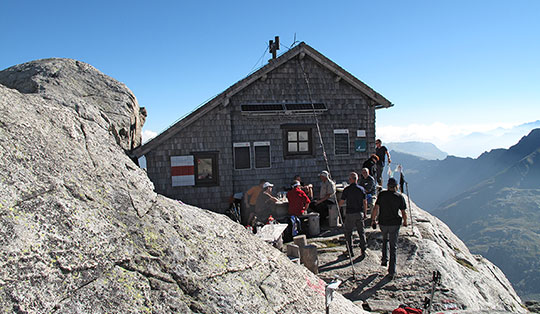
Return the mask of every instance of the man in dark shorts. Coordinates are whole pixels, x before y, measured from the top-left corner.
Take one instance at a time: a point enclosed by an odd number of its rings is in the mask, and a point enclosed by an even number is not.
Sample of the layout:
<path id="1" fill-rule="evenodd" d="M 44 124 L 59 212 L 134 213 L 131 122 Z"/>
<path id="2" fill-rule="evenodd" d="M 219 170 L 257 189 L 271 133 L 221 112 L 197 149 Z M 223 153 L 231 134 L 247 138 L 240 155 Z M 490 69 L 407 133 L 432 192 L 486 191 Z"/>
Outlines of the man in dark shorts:
<path id="1" fill-rule="evenodd" d="M 387 155 L 388 157 L 388 164 L 392 163 L 391 162 L 390 154 L 385 146 L 382 146 L 382 143 L 380 139 L 375 140 L 376 148 L 376 154 L 379 158 L 376 164 L 377 170 L 376 175 L 376 179 L 379 185 L 382 185 L 382 174 L 385 164 L 385 159 Z"/>
<path id="2" fill-rule="evenodd" d="M 352 242 L 352 231 L 356 225 L 360 240 L 361 255 L 364 256 L 366 248 L 367 247 L 364 229 L 364 219 L 367 215 L 367 204 L 366 193 L 363 187 L 358 184 L 358 174 L 354 172 L 351 172 L 348 179 L 350 185 L 345 188 L 342 194 L 339 204 L 340 207 L 347 201 L 346 217 L 345 218 L 344 231 L 347 247 L 351 257 L 354 256 Z"/>
<path id="3" fill-rule="evenodd" d="M 379 193 L 376 203 L 371 216 L 372 227 L 376 229 L 376 220 L 378 214 L 378 220 L 383 238 L 381 266 L 387 266 L 388 262 L 388 241 L 390 245 L 389 249 L 390 253 L 390 257 L 388 269 L 388 275 L 390 279 L 394 278 L 396 271 L 396 255 L 398 238 L 400 225 L 407 226 L 406 203 L 404 198 L 397 190 L 397 181 L 393 178 L 389 178 L 387 185 L 388 189 Z M 401 211 L 401 216 L 399 215 L 399 211 Z"/>

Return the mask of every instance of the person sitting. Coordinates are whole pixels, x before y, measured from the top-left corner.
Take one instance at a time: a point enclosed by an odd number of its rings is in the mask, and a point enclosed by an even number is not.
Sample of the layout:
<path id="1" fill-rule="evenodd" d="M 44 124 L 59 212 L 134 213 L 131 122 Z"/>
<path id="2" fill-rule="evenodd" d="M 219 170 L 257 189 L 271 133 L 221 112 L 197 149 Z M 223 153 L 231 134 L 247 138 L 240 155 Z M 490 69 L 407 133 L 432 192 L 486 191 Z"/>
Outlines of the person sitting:
<path id="1" fill-rule="evenodd" d="M 255 215 L 259 222 L 266 223 L 269 217 L 275 210 L 275 203 L 279 201 L 277 198 L 272 195 L 272 188 L 274 185 L 266 181 L 262 186 L 262 191 L 258 197 L 256 202 L 255 211 Z"/>
<path id="2" fill-rule="evenodd" d="M 294 216 L 299 216 L 304 214 L 310 204 L 310 200 L 306 193 L 301 189 L 301 183 L 295 180 L 292 185 L 292 189 L 287 192 L 287 197 L 289 204 L 288 211 L 289 215 Z"/>
<path id="3" fill-rule="evenodd" d="M 245 193 L 244 192 L 243 203 L 245 210 L 241 210 L 242 216 L 242 224 L 245 225 L 250 224 L 251 220 L 250 216 L 253 216 L 255 209 L 257 200 L 259 196 L 263 189 L 263 185 L 267 181 L 264 179 L 259 180 L 259 184 L 252 187 Z"/>
<path id="4" fill-rule="evenodd" d="M 336 183 L 329 178 L 330 175 L 328 171 L 322 171 L 319 175 L 322 182 L 320 190 L 319 199 L 314 202 L 311 202 L 309 207 L 314 211 L 319 213 L 321 221 L 324 221 L 328 215 L 329 207 L 335 204 L 334 200 L 336 192 Z"/>
<path id="5" fill-rule="evenodd" d="M 377 163 L 379 159 L 379 158 L 376 154 L 372 154 L 369 159 L 368 159 L 363 163 L 362 168 L 366 168 L 369 170 L 369 174 L 374 178 L 376 178 L 377 174 Z"/>
<path id="6" fill-rule="evenodd" d="M 312 184 L 308 184 L 306 185 L 302 180 L 300 176 L 301 175 L 296 175 L 293 179 L 293 181 L 298 181 L 300 184 L 300 189 L 304 191 L 311 201 L 312 199 L 313 201 L 313 186 Z"/>
<path id="7" fill-rule="evenodd" d="M 376 199 L 376 188 L 377 184 L 375 178 L 370 175 L 369 173 L 369 169 L 365 168 L 363 168 L 361 172 L 361 176 L 359 181 L 359 185 L 363 187 L 365 190 L 367 194 L 368 211 L 371 212 L 374 206 Z"/>

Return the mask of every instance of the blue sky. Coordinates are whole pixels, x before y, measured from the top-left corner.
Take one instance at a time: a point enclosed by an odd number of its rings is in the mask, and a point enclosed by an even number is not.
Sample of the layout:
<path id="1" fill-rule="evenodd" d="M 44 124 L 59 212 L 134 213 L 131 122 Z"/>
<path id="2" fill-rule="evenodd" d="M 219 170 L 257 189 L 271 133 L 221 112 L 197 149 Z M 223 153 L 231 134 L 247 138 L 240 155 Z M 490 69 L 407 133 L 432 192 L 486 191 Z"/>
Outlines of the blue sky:
<path id="1" fill-rule="evenodd" d="M 306 42 L 389 99 L 396 106 L 377 112 L 377 135 L 385 141 L 428 140 L 444 146 L 445 141 L 470 132 L 485 132 L 498 126 L 507 127 L 540 119 L 540 1 L 357 1 L 135 1 L 0 1 L 0 26 L 2 30 L 0 56 L 0 69 L 35 59 L 54 57 L 66 57 L 84 61 L 124 83 L 134 92 L 141 106 L 145 106 L 149 114 L 144 130 L 149 134 L 162 131 L 178 119 L 240 79 L 269 59 L 269 54 L 263 55 L 269 40 L 279 35 L 283 46 L 292 44 L 295 34 L 297 40 Z"/>

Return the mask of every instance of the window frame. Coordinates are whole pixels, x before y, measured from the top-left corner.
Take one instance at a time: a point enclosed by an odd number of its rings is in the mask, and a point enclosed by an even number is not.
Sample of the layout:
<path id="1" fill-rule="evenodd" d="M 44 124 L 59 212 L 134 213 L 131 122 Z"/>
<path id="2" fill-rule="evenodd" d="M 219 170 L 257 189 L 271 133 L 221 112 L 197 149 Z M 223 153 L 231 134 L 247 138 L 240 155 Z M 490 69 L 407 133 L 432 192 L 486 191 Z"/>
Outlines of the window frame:
<path id="1" fill-rule="evenodd" d="M 283 146 L 283 153 L 284 159 L 291 159 L 312 158 L 314 157 L 313 132 L 314 124 L 293 124 L 291 125 L 281 125 L 282 132 Z M 289 143 L 294 142 L 299 143 L 304 141 L 288 141 L 288 135 L 291 131 L 299 133 L 298 132 L 306 131 L 309 139 L 306 141 L 308 145 L 308 150 L 305 152 L 289 152 Z"/>
<path id="2" fill-rule="evenodd" d="M 200 187 L 205 186 L 219 186 L 219 152 L 215 151 L 209 151 L 205 152 L 192 152 L 194 160 L 194 171 L 195 185 Z M 198 163 L 198 159 L 208 159 L 209 157 L 212 161 L 212 175 L 213 175 L 212 179 L 198 179 L 199 168 Z"/>

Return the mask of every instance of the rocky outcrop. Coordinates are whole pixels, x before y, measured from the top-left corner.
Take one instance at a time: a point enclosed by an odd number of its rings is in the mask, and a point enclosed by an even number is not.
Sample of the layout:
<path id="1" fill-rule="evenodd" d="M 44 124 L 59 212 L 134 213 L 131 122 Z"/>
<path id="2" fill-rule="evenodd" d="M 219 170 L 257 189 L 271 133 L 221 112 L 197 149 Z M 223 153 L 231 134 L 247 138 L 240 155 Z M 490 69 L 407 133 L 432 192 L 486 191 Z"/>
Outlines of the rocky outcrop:
<path id="1" fill-rule="evenodd" d="M 74 60 L 48 59 L 28 63 L 0 72 L 0 310 L 4 312 L 27 313 L 324 313 L 324 282 L 305 268 L 293 263 L 283 254 L 247 232 L 225 216 L 182 204 L 156 194 L 145 172 L 136 166 L 124 152 L 140 142 L 141 113 L 134 97 L 126 87 L 85 64 Z M 339 290 L 358 305 L 365 300 L 373 309 L 388 310 L 402 303 L 419 303 L 425 295 L 433 270 L 440 270 L 444 277 L 438 296 L 450 300 L 460 309 L 523 312 L 519 299 L 500 270 L 481 257 L 472 255 L 443 223 L 414 206 L 415 230 L 403 229 L 400 244 L 398 278 L 385 282 L 380 264 L 380 233 L 371 230 L 367 257 L 356 261 L 357 278 L 345 281 Z M 348 264 L 320 244 L 320 272 L 325 279 L 337 274 L 346 280 Z M 365 313 L 362 309 L 338 294 L 331 308 L 331 313 Z"/>
<path id="2" fill-rule="evenodd" d="M 355 261 L 356 277 L 352 277 L 349 260 L 338 255 L 345 250 L 341 236 L 337 236 L 332 239 L 318 239 L 315 243 L 321 248 L 319 273 L 324 280 L 339 276 L 344 282 L 340 290 L 343 295 L 359 305 L 367 303 L 373 311 L 391 311 L 402 303 L 421 308 L 425 297 L 429 296 L 428 292 L 432 286 L 433 272 L 439 270 L 442 279 L 434 298 L 434 309 L 438 311 L 449 310 L 453 313 L 460 311 L 467 311 L 471 313 L 488 312 L 516 313 L 527 312 L 512 286 L 501 270 L 482 256 L 471 254 L 462 241 L 440 220 L 421 209 L 411 202 L 412 211 L 407 210 L 408 214 L 412 213 L 413 226 L 401 227 L 398 248 L 397 275 L 391 282 L 386 276 L 387 268 L 380 265 L 382 237 L 379 229 L 367 229 L 368 249 L 365 258 L 358 257 Z"/>
<path id="3" fill-rule="evenodd" d="M 0 72 L 0 84 L 12 89 L 16 89 L 23 94 L 39 94 L 45 101 L 50 100 L 58 103 L 64 107 L 71 108 L 82 118 L 95 122 L 101 127 L 109 130 L 114 136 L 118 144 L 125 150 L 131 150 L 141 144 L 141 131 L 146 118 L 146 108 L 140 108 L 134 95 L 125 85 L 102 73 L 90 65 L 76 60 L 54 58 L 34 61 L 12 67 Z"/>
<path id="4" fill-rule="evenodd" d="M 51 59 L 32 62 L 0 72 L 0 311 L 12 313 L 324 313 L 324 282 L 303 267 L 292 263 L 279 251 L 262 242 L 222 215 L 184 205 L 156 194 L 144 171 L 138 168 L 124 152 L 138 143 L 138 136 L 128 132 L 134 124 L 137 129 L 141 122 L 135 98 L 125 86 L 107 77 L 88 65 L 74 60 Z M 331 313 L 362 313 L 362 310 L 338 294 Z"/>

